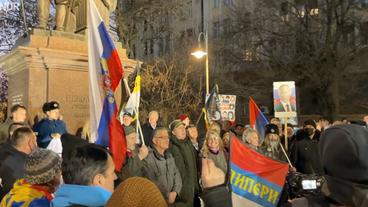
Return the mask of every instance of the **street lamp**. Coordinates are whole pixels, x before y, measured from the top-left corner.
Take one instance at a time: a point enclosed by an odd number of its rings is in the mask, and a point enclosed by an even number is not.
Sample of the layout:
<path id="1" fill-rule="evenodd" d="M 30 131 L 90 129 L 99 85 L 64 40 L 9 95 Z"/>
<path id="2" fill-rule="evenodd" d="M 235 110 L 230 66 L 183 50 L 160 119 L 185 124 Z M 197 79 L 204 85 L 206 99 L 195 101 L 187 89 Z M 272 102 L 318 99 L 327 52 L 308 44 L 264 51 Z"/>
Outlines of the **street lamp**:
<path id="1" fill-rule="evenodd" d="M 191 53 L 191 55 L 195 56 L 198 59 L 200 59 L 206 56 L 206 68 L 205 66 L 206 72 L 206 95 L 209 94 L 209 69 L 208 52 L 208 33 L 206 32 L 200 32 L 198 38 L 199 47 L 197 51 Z M 203 36 L 205 40 L 205 50 L 204 52 L 201 48 L 201 36 Z"/>

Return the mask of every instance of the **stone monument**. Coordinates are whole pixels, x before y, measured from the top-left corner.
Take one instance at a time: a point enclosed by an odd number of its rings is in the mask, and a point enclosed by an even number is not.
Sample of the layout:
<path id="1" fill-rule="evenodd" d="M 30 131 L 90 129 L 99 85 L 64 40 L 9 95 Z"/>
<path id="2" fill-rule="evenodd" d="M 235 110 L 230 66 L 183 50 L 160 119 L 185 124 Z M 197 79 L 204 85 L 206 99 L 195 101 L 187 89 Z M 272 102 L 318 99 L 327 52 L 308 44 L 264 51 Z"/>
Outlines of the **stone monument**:
<path id="1" fill-rule="evenodd" d="M 8 102 L 8 107 L 18 103 L 26 106 L 29 111 L 30 123 L 33 124 L 33 119 L 38 115 L 42 114 L 41 106 L 44 102 L 54 100 L 59 102 L 61 106 L 61 113 L 67 124 L 68 132 L 74 134 L 78 128 L 82 126 L 89 119 L 88 64 L 88 47 L 86 34 L 76 34 L 72 32 L 66 32 L 55 30 L 33 29 L 31 34 L 27 38 L 18 40 L 17 45 L 10 53 L 0 57 L 0 67 L 6 72 L 9 77 Z M 124 67 L 124 76 L 128 76 L 135 68 L 137 61 L 127 58 L 125 49 L 123 49 L 121 43 L 115 43 L 119 56 Z M 115 95 L 119 106 L 121 90 L 118 88 Z M 75 20 L 79 22 L 78 12 Z M 78 3 L 83 6 L 83 0 Z"/>

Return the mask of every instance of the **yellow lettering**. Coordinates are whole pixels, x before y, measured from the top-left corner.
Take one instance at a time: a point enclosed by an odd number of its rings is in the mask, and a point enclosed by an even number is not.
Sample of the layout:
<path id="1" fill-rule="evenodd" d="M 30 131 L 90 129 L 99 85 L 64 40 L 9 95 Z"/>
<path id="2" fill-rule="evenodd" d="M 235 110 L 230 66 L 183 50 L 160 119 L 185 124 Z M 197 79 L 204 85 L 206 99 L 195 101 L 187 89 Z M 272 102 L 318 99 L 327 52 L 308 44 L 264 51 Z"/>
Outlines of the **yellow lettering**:
<path id="1" fill-rule="evenodd" d="M 236 174 L 236 173 L 232 168 L 231 171 L 231 183 L 233 183 L 233 180 Z"/>
<path id="2" fill-rule="evenodd" d="M 277 198 L 279 194 L 280 193 L 276 191 L 271 188 L 268 199 L 268 202 L 273 202 L 271 203 L 276 204 Z"/>
<path id="3" fill-rule="evenodd" d="M 237 177 L 234 183 L 234 186 L 239 186 L 237 187 L 242 188 L 244 182 L 245 176 L 241 175 L 242 174 L 237 174 Z"/>
<path id="4" fill-rule="evenodd" d="M 263 198 L 264 197 L 269 193 L 270 189 L 268 186 L 264 185 L 262 185 L 261 190 L 260 198 Z"/>
<path id="5" fill-rule="evenodd" d="M 254 180 L 250 178 L 246 178 L 249 179 L 250 183 L 250 185 L 248 189 L 248 191 L 250 194 L 253 188 L 254 182 Z"/>
<path id="6" fill-rule="evenodd" d="M 256 197 L 257 196 L 259 195 L 260 187 L 261 184 L 260 183 L 256 183 L 253 188 L 253 193 Z"/>

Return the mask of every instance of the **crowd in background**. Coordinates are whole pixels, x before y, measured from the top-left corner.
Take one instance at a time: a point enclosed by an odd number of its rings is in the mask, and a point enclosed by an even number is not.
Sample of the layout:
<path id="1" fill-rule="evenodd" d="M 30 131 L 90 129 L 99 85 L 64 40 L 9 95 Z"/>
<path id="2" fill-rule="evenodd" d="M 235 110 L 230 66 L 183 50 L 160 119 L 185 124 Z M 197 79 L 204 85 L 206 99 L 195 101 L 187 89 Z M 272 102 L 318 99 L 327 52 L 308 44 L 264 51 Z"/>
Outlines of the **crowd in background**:
<path id="1" fill-rule="evenodd" d="M 247 125 L 238 124 L 227 121 L 210 123 L 207 128 L 198 128 L 185 113 L 173 118 L 167 126 L 160 124 L 158 111 L 150 111 L 146 122 L 141 127 L 141 132 L 137 133 L 133 115 L 125 112 L 122 120 L 127 146 L 126 159 L 121 170 L 116 170 L 110 150 L 89 142 L 96 139 L 88 134 L 88 124 L 75 135 L 68 133 L 66 123 L 60 119 L 60 104 L 54 101 L 44 103 L 42 109 L 46 116 L 32 127 L 27 124 L 27 110 L 23 105 L 12 106 L 10 118 L 0 126 L 0 155 L 1 201 L 0 206 L 17 206 L 22 202 L 26 206 L 141 206 L 195 206 L 222 207 L 231 206 L 231 199 L 228 186 L 230 139 L 238 138 L 251 148 L 273 159 L 290 163 L 290 171 L 306 174 L 324 175 L 336 171 L 332 168 L 327 172 L 326 164 L 332 162 L 330 157 L 327 161 L 321 156 L 321 136 L 345 137 L 350 136 L 364 148 L 357 154 L 352 152 L 349 159 L 353 157 L 368 153 L 367 134 L 368 116 L 352 124 L 347 120 L 335 121 L 331 124 L 325 119 L 305 121 L 300 128 L 287 124 L 287 136 L 283 134 L 285 125 L 277 118 L 270 119 L 270 124 L 265 126 L 265 137 L 260 137 L 260 133 Z M 367 169 L 358 167 L 363 164 L 359 161 L 351 174 L 347 169 L 345 178 L 359 184 L 366 180 Z M 278 205 L 309 206 L 304 204 L 296 205 L 300 200 L 289 202 L 290 198 L 286 184 Z M 334 198 L 339 205 L 347 201 Z M 54 144 L 59 139 L 60 146 Z M 356 175 L 361 177 L 357 182 Z M 343 168 L 338 170 L 344 172 Z"/>

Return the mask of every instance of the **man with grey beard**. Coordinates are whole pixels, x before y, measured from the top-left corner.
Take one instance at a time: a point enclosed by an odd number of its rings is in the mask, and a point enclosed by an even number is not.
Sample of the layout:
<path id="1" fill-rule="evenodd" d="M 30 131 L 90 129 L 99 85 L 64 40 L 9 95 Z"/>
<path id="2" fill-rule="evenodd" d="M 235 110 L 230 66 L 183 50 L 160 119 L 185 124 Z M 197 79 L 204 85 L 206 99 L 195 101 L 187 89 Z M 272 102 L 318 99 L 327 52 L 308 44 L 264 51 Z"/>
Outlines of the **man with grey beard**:
<path id="1" fill-rule="evenodd" d="M 263 144 L 260 149 L 263 154 L 273 159 L 281 161 L 287 162 L 287 159 L 281 147 L 280 141 L 279 130 L 277 125 L 273 124 L 267 124 L 266 127 L 265 134 L 265 138 Z"/>

